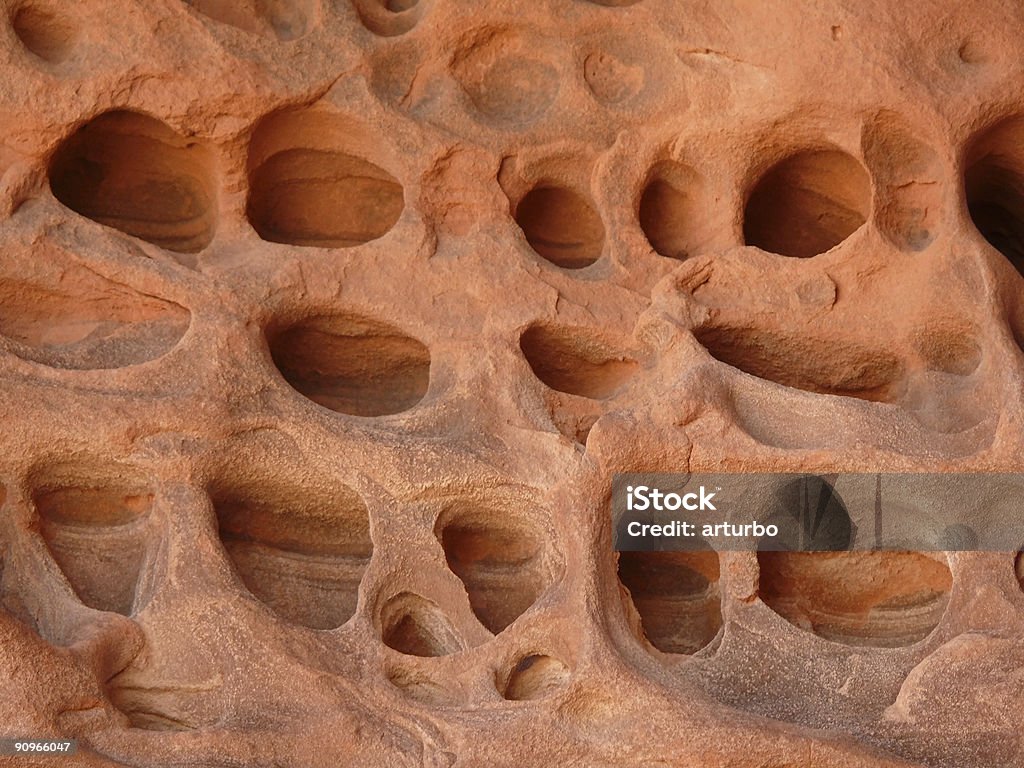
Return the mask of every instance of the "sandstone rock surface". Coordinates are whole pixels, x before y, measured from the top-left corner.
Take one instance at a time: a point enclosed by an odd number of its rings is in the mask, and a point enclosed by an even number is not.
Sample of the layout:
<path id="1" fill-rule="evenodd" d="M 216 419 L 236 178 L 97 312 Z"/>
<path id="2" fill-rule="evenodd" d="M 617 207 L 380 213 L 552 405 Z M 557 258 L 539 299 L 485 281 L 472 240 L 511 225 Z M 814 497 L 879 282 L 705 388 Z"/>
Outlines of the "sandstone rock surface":
<path id="1" fill-rule="evenodd" d="M 7 0 L 0 60 L 0 501 L 0 736 L 79 739 L 75 757 L 16 759 L 11 764 L 106 766 L 522 766 L 783 768 L 1023 765 L 1024 574 L 1011 553 L 614 554 L 607 502 L 613 473 L 631 471 L 1020 471 L 1024 421 L 1024 68 L 1024 7 L 1008 0 L 957 3 L 628 0 L 190 0 Z"/>

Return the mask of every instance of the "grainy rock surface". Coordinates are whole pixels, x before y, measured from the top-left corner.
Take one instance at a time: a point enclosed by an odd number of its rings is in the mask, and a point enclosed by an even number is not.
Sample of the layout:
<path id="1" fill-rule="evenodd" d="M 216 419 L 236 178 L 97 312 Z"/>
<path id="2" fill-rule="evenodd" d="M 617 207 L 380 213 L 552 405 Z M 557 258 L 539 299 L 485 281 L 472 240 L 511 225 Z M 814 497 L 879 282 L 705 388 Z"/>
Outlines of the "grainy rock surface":
<path id="1" fill-rule="evenodd" d="M 501 0 L 7 0 L 0 50 L 0 499 L 0 736 L 78 738 L 79 753 L 56 766 L 428 766 L 745 767 L 1022 766 L 1024 602 L 1012 554 L 907 553 L 614 555 L 607 502 L 613 472 L 712 470 L 1020 471 L 1023 428 L 1024 249 L 1024 11 L 1017 2 Z"/>

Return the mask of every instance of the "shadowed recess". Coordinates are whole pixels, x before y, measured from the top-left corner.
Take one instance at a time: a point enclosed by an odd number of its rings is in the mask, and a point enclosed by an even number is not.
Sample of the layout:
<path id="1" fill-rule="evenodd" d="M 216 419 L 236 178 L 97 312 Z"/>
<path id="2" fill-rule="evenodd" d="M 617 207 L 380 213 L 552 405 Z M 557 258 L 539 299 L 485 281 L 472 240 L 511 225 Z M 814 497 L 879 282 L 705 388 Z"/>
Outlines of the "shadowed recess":
<path id="1" fill-rule="evenodd" d="M 545 698 L 567 685 L 570 675 L 568 667 L 561 661 L 550 656 L 539 654 L 531 654 L 520 659 L 510 673 L 508 681 L 502 692 L 503 698 L 513 701 L 535 700 Z"/>
<path id="2" fill-rule="evenodd" d="M 533 605 L 547 585 L 550 577 L 544 556 L 544 542 L 529 523 L 504 510 L 491 509 L 473 504 L 452 506 L 440 516 L 434 531 L 442 546 L 449 568 L 463 582 L 473 611 L 481 623 L 494 634 L 500 633 Z"/>
<path id="3" fill-rule="evenodd" d="M 60 14 L 60 8 L 52 8 L 37 1 L 15 5 L 10 16 L 12 29 L 25 48 L 42 60 L 53 63 L 59 63 L 67 58 L 75 44 L 78 34 L 74 26 L 63 19 Z"/>
<path id="4" fill-rule="evenodd" d="M 516 207 L 515 219 L 533 250 L 551 263 L 567 269 L 578 269 L 591 265 L 600 257 L 604 246 L 605 230 L 600 216 L 589 199 L 577 191 L 563 187 L 546 185 L 535 187 L 523 197 Z"/>
<path id="5" fill-rule="evenodd" d="M 619 552 L 618 572 L 620 582 L 628 589 L 633 603 L 641 619 L 644 633 L 651 645 L 665 653 L 692 654 L 709 644 L 716 636 L 722 624 L 719 584 L 720 569 L 718 555 L 713 551 L 690 551 L 686 552 Z"/>
<path id="6" fill-rule="evenodd" d="M 137 585 L 151 538 L 148 518 L 153 500 L 153 493 L 142 477 L 123 467 L 90 465 L 57 465 L 36 470 L 33 474 L 33 501 L 39 516 L 41 533 L 54 559 L 81 601 L 93 609 L 131 615 L 135 609 Z"/>
<path id="7" fill-rule="evenodd" d="M 434 603 L 418 595 L 408 592 L 403 592 L 390 599 L 381 612 L 382 639 L 387 646 L 403 654 L 422 657 L 437 657 L 449 655 L 462 649 L 463 645 L 458 634 L 443 611 Z"/>
<path id="8" fill-rule="evenodd" d="M 214 483 L 209 490 L 219 523 L 220 537 L 239 577 L 250 592 L 285 620 L 314 629 L 333 629 L 343 624 L 355 613 L 360 582 L 372 555 L 368 513 L 359 495 L 350 488 L 340 485 L 293 485 L 282 480 L 240 481 L 225 479 Z"/>
<path id="9" fill-rule="evenodd" d="M 766 604 L 791 624 L 829 640 L 856 646 L 898 647 L 911 645 L 925 638 L 936 627 L 943 616 L 952 582 L 950 571 L 946 563 L 924 553 L 889 551 L 865 552 L 758 552 L 760 570 L 759 595 Z"/>
<path id="10" fill-rule="evenodd" d="M 0 278 L 0 333 L 23 346 L 16 352 L 22 357 L 58 368 L 88 370 L 120 368 L 157 359 L 175 347 L 190 326 L 190 312 L 179 305 L 137 292 L 122 284 L 108 280 L 89 270 L 69 266 L 63 272 L 57 285 L 32 284 Z"/>
<path id="11" fill-rule="evenodd" d="M 831 394 L 881 402 L 894 402 L 900 394 L 904 372 L 904 363 L 890 352 L 861 347 L 851 342 L 836 343 L 778 331 L 756 329 L 707 327 L 693 330 L 697 340 L 718 360 L 754 376 L 787 386 L 820 394 Z"/>
<path id="12" fill-rule="evenodd" d="M 428 389 L 430 366 L 430 352 L 422 343 L 385 323 L 354 315 L 337 315 L 309 319 L 299 324 L 268 334 L 270 352 L 283 377 L 298 392 L 317 403 L 336 412 L 360 416 L 378 416 L 398 413 L 410 409 L 422 400 Z"/>
<path id="13" fill-rule="evenodd" d="M 597 332 L 581 327 L 556 326 L 540 324 L 529 327 L 520 337 L 520 349 L 537 378 L 552 389 L 574 395 L 598 400 L 608 398 L 620 391 L 639 368 L 639 364 L 615 349 Z"/>
<path id="14" fill-rule="evenodd" d="M 1005 256 L 1019 273 L 1024 274 L 1024 118 L 1014 117 L 989 129 L 974 141 L 966 157 L 964 179 L 966 200 L 971 219 L 980 233 L 990 245 Z"/>
<path id="15" fill-rule="evenodd" d="M 352 247 L 380 238 L 395 226 L 404 208 L 403 188 L 391 174 L 367 160 L 339 151 L 296 148 L 277 152 L 252 171 L 247 215 L 252 225 L 263 240 L 293 245 L 332 248 Z"/>
<path id="16" fill-rule="evenodd" d="M 654 167 L 650 172 L 639 202 L 638 215 L 640 225 L 645 235 L 657 253 L 670 258 L 684 259 L 696 250 L 698 243 L 695 233 L 705 215 L 700 209 L 700 202 L 697 196 L 700 182 L 695 172 L 679 163 L 666 160 Z"/>
<path id="17" fill-rule="evenodd" d="M 839 244 L 865 223 L 870 214 L 871 202 L 871 185 L 869 177 L 863 166 L 847 153 L 836 150 L 812 150 L 794 154 L 769 169 L 753 188 L 747 200 L 744 216 L 744 236 L 746 244 L 777 254 L 794 257 L 810 257 L 827 251 Z"/>
<path id="18" fill-rule="evenodd" d="M 135 112 L 117 111 L 105 113 L 85 124 L 63 142 L 54 155 L 49 170 L 50 186 L 56 198 L 70 209 L 97 222 L 173 251 L 193 253 L 204 249 L 213 238 L 217 221 L 216 183 L 211 153 L 197 141 L 182 136 L 155 118 Z"/>

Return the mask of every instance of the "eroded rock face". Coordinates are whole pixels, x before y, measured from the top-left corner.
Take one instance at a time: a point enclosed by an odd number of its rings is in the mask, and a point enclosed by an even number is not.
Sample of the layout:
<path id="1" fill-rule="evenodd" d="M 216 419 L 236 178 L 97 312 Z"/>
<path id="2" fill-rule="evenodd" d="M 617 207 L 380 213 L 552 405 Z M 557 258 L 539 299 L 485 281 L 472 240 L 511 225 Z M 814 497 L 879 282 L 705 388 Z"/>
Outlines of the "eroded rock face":
<path id="1" fill-rule="evenodd" d="M 613 553 L 607 501 L 613 473 L 629 471 L 1021 471 L 1024 237 L 1023 9 L 995 2 L 934 6 L 894 2 L 701 4 L 651 0 L 456 3 L 452 0 L 168 0 L 164 2 L 18 0 L 7 4 L 0 157 L 0 414 L 0 728 L 3 736 L 78 738 L 77 765 L 482 766 L 1007 766 L 1021 763 L 1022 567 L 1011 554 L 917 553 Z"/>

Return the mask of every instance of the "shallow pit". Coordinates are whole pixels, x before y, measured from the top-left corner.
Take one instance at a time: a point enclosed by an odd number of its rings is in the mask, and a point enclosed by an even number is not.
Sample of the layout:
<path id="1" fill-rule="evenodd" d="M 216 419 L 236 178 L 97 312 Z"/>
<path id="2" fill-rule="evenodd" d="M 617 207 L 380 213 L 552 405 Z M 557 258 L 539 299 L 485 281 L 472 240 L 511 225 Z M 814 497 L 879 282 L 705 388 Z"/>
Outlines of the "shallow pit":
<path id="1" fill-rule="evenodd" d="M 1005 256 L 1019 273 L 1024 274 L 1024 148 L 1024 117 L 1014 117 L 999 123 L 984 132 L 972 142 L 965 159 L 964 181 L 966 201 L 970 217 L 979 232 L 990 245 Z"/>
<path id="2" fill-rule="evenodd" d="M 560 392 L 597 400 L 607 399 L 622 390 L 629 380 L 639 369 L 638 363 L 620 351 L 614 349 L 612 344 L 600 334 L 586 328 L 538 324 L 528 328 L 520 337 L 520 349 L 536 377 L 550 388 Z"/>
<path id="3" fill-rule="evenodd" d="M 212 154 L 199 141 L 182 136 L 157 119 L 137 112 L 115 111 L 102 114 L 79 128 L 58 147 L 50 163 L 49 174 L 50 187 L 55 197 L 68 208 L 97 222 L 172 251 L 190 253 L 201 251 L 213 240 L 217 219 L 217 187 Z"/>
<path id="4" fill-rule="evenodd" d="M 706 646 L 714 639 L 722 625 L 719 558 L 716 552 L 707 550 L 680 552 L 619 552 L 618 579 L 629 591 L 632 602 L 640 617 L 645 637 L 656 648 L 664 653 L 693 654 Z"/>
<path id="5" fill-rule="evenodd" d="M 373 33 L 383 37 L 392 37 L 402 35 L 413 29 L 420 21 L 430 5 L 430 0 L 355 0 L 355 6 L 362 22 Z"/>
<path id="6" fill-rule="evenodd" d="M 428 391 L 431 355 L 425 345 L 386 323 L 355 315 L 335 315 L 308 319 L 298 324 L 268 333 L 269 348 L 274 362 L 286 381 L 299 393 L 330 410 L 351 415 L 370 417 L 400 413 L 418 404 Z"/>
<path id="7" fill-rule="evenodd" d="M 105 278 L 88 269 L 69 265 L 62 273 L 60 281 L 31 283 L 0 277 L 0 333 L 18 344 L 17 355 L 56 368 L 83 370 L 111 369 L 144 363 L 161 357 L 175 347 L 189 328 L 191 316 L 188 310 L 172 302 L 135 291 L 128 286 Z"/>
<path id="8" fill-rule="evenodd" d="M 871 181 L 864 167 L 851 155 L 836 149 L 804 150 L 789 156 L 772 167 L 759 179 L 748 196 L 744 213 L 743 231 L 746 244 L 780 255 L 804 258 L 823 253 L 840 244 L 867 221 L 871 211 Z"/>
<path id="9" fill-rule="evenodd" d="M 360 583 L 372 554 L 368 513 L 358 493 L 343 485 L 293 484 L 282 480 L 226 479 L 215 482 L 209 490 L 218 521 L 220 538 L 238 576 L 250 593 L 287 621 L 313 629 L 324 630 L 341 626 L 355 613 Z"/>
<path id="10" fill-rule="evenodd" d="M 600 257 L 604 248 L 605 232 L 604 225 L 591 200 L 581 192 L 565 187 L 545 184 L 534 187 L 519 202 L 515 209 L 515 219 L 533 250 L 551 263 L 566 269 L 580 269 L 595 263 Z"/>
<path id="11" fill-rule="evenodd" d="M 151 539 L 149 517 L 153 502 L 153 493 L 143 478 L 124 468 L 87 465 L 57 465 L 40 469 L 33 473 L 33 501 L 39 516 L 40 532 L 51 554 L 82 603 L 97 610 L 131 615 L 136 607 L 136 591 Z"/>
<path id="12" fill-rule="evenodd" d="M 550 656 L 541 654 L 530 654 L 520 659 L 510 672 L 507 683 L 502 690 L 503 698 L 512 701 L 527 701 L 547 698 L 567 685 L 571 673 L 568 667 L 560 660 Z"/>
<path id="13" fill-rule="evenodd" d="M 458 634 L 441 608 L 431 601 L 413 593 L 403 592 L 390 599 L 383 608 L 381 614 L 382 639 L 387 646 L 403 654 L 421 657 L 442 657 L 462 650 L 463 644 Z"/>
<path id="14" fill-rule="evenodd" d="M 943 556 L 912 552 L 888 551 L 860 552 L 759 552 L 759 596 L 769 607 L 794 626 L 835 642 L 856 646 L 897 647 L 909 646 L 927 637 L 943 618 L 953 578 Z"/>
<path id="15" fill-rule="evenodd" d="M 435 533 L 443 549 L 449 569 L 463 582 L 473 611 L 481 623 L 494 634 L 500 633 L 534 604 L 549 582 L 550 574 L 546 561 L 544 541 L 526 519 L 518 519 L 509 510 L 489 508 L 473 504 L 459 504 L 445 510 L 436 522 Z"/>
<path id="16" fill-rule="evenodd" d="M 54 63 L 58 63 L 68 58 L 77 40 L 78 34 L 74 25 L 66 21 L 61 17 L 59 8 L 53 8 L 41 3 L 30 2 L 17 5 L 11 10 L 10 21 L 14 33 L 26 49 L 43 61 Z"/>
<path id="17" fill-rule="evenodd" d="M 249 33 L 277 39 L 283 43 L 300 39 L 310 32 L 318 21 L 318 0 L 251 0 L 247 2 L 236 0 L 183 0 L 186 4 L 215 21 L 232 26 Z"/>

